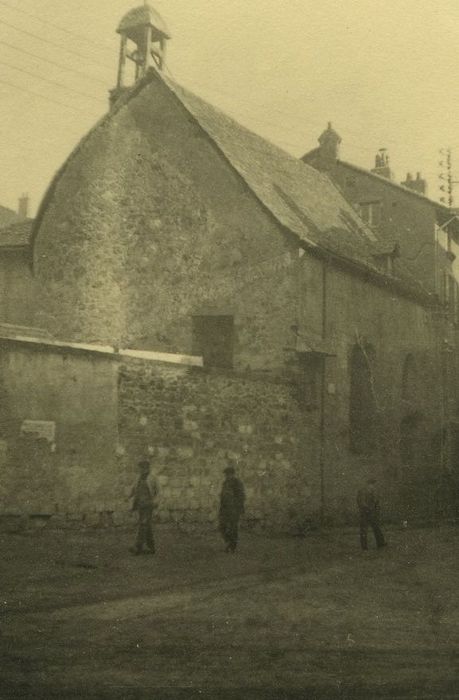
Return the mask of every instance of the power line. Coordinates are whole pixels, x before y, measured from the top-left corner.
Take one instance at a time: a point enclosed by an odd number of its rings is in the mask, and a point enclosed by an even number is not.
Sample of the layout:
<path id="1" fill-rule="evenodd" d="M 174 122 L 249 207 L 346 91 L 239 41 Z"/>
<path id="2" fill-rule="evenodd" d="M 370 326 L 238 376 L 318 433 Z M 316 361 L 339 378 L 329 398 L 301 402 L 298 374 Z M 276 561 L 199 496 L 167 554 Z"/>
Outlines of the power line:
<path id="1" fill-rule="evenodd" d="M 63 89 L 73 93 L 77 95 L 85 97 L 95 102 L 102 103 L 101 99 L 83 92 L 70 88 L 62 83 L 48 79 L 37 74 L 15 66 L 10 64 L 6 62 L 0 61 L 0 65 L 2 65 L 27 75 Z"/>
<path id="2" fill-rule="evenodd" d="M 106 86 L 106 82 L 92 76 L 76 69 L 70 67 L 64 66 L 56 62 L 29 51 L 20 48 L 2 40 L 0 40 L 0 44 L 5 46 L 15 51 L 42 61 L 49 64 L 54 66 L 64 71 L 71 72 L 79 76 L 93 81 Z"/>
<path id="3" fill-rule="evenodd" d="M 10 82 L 0 79 L 0 83 L 9 87 L 34 96 L 46 101 L 62 106 L 72 111 L 81 113 L 87 115 L 87 111 L 79 109 L 75 107 L 51 98 L 45 96 L 39 93 L 34 92 Z"/>
<path id="4" fill-rule="evenodd" d="M 193 81 L 194 85 L 202 88 L 211 94 L 213 93 L 222 97 L 229 97 L 234 99 L 234 94 L 222 91 L 211 86 L 199 82 Z M 278 129 L 281 124 L 280 122 L 275 123 L 270 121 L 254 118 L 251 113 L 246 119 L 252 124 L 257 124 L 261 126 Z M 292 127 L 300 126 L 299 120 L 291 118 L 291 115 L 276 108 L 270 107 L 270 110 L 280 116 L 285 124 L 285 120 L 289 118 Z M 277 142 L 296 150 L 304 149 L 304 145 L 295 144 L 284 139 L 276 138 Z M 361 144 L 346 140 L 346 146 L 351 146 L 351 150 L 362 152 Z M 169 66 L 164 66 L 171 79 L 180 86 L 180 82 L 176 79 Z M 264 105 L 249 99 L 244 98 L 244 102 L 249 102 L 261 109 Z M 239 116 L 226 115 L 238 121 L 244 119 Z M 233 111 L 229 107 L 228 112 Z M 248 125 L 246 128 L 250 128 Z"/>
<path id="5" fill-rule="evenodd" d="M 100 50 L 106 51 L 107 52 L 112 50 L 108 48 L 108 44 L 106 44 L 107 48 L 101 47 L 99 43 L 89 38 L 77 33 L 70 30 L 64 27 L 43 19 L 37 15 L 26 11 L 20 8 L 10 5 L 2 0 L 0 0 L 0 5 L 1 5 L 11 10 L 32 18 L 42 23 L 60 31 L 64 32 L 69 35 L 82 40 L 94 46 Z"/>
<path id="6" fill-rule="evenodd" d="M 112 68 L 106 64 L 102 64 L 99 62 L 81 53 L 69 48 L 63 46 L 55 42 L 47 40 L 42 37 L 38 35 L 18 27 L 3 20 L 0 20 L 0 24 L 1 24 L 40 41 L 60 50 L 76 56 L 96 65 L 99 67 L 101 66 Z"/>

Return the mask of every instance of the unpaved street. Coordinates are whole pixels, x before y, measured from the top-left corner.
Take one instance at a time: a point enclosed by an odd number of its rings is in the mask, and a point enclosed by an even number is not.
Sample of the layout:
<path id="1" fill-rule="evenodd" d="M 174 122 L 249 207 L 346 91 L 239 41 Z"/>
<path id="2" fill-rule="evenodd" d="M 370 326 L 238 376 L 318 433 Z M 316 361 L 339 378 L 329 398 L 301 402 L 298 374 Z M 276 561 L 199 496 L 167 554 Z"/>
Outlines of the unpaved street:
<path id="1" fill-rule="evenodd" d="M 240 552 L 236 556 L 226 555 L 216 534 L 190 534 L 158 529 L 159 553 L 154 557 L 132 557 L 128 551 L 131 534 L 112 530 L 1 536 L 2 560 L 2 699 L 38 697 L 152 698 L 201 697 L 218 697 L 245 698 L 399 698 L 436 698 L 459 697 L 458 531 L 453 529 L 389 531 L 390 546 L 383 551 L 360 554 L 355 530 L 331 530 L 302 539 L 270 538 L 244 534 Z"/>

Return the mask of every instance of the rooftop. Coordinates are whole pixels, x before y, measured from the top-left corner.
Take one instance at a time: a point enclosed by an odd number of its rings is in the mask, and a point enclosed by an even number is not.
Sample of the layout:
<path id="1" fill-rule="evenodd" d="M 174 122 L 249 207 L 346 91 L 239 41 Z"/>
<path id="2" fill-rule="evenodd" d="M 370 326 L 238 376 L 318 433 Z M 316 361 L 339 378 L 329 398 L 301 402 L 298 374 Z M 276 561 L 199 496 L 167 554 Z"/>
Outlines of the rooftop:
<path id="1" fill-rule="evenodd" d="M 180 86 L 154 69 L 150 69 L 146 76 L 132 88 L 123 94 L 113 108 L 88 134 L 77 147 L 55 177 L 42 203 L 35 225 L 34 236 L 38 233 L 44 215 L 56 192 L 60 178 L 64 175 L 67 166 L 98 133 L 113 124 L 116 129 L 116 138 L 122 139 L 126 121 L 121 118 L 124 111 L 134 109 L 137 100 L 143 100 L 143 112 L 147 115 L 149 105 L 153 106 L 157 89 L 167 89 L 195 121 L 230 165 L 239 175 L 261 204 L 282 227 L 296 236 L 300 246 L 358 266 L 378 276 L 384 285 L 389 283 L 389 277 L 382 272 L 375 258 L 386 252 L 387 242 L 383 246 L 370 227 L 366 225 L 327 176 L 250 131 L 216 108 Z M 421 293 L 421 289 L 400 270 L 399 275 L 411 292 Z M 137 128 L 143 130 L 154 129 L 154 123 L 147 119 L 141 123 L 137 120 Z"/>
<path id="2" fill-rule="evenodd" d="M 122 18 L 116 32 L 129 34 L 130 30 L 135 30 L 142 26 L 150 26 L 157 30 L 157 32 L 167 38 L 170 38 L 170 34 L 165 22 L 157 11 L 148 4 L 146 4 L 132 9 Z"/>
<path id="3" fill-rule="evenodd" d="M 450 218 L 452 210 L 442 203 L 432 199 L 426 195 L 411 188 L 407 187 L 403 184 L 383 176 L 369 169 L 338 159 L 337 164 L 374 178 L 387 185 L 405 193 L 429 203 L 445 216 Z M 302 156 L 301 160 L 306 164 L 318 154 L 321 148 L 317 147 L 312 149 Z"/>
<path id="4" fill-rule="evenodd" d="M 14 222 L 19 220 L 19 216 L 15 211 L 5 207 L 0 206 L 0 229 Z"/>
<path id="5" fill-rule="evenodd" d="M 34 222 L 33 219 L 27 219 L 25 220 L 15 221 L 9 225 L 0 228 L 0 248 L 8 248 L 25 247 L 29 245 L 31 237 Z"/>

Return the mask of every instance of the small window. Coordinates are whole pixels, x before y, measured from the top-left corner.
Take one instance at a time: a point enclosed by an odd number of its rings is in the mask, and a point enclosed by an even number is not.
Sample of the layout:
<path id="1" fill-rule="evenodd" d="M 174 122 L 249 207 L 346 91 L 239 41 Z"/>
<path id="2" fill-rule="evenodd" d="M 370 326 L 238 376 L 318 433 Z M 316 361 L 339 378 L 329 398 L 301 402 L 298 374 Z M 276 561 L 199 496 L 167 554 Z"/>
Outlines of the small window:
<path id="1" fill-rule="evenodd" d="M 376 227 L 381 223 L 381 202 L 368 202 L 364 203 L 359 203 L 359 210 L 360 216 L 364 222 L 370 225 Z"/>
<path id="2" fill-rule="evenodd" d="M 231 369 L 233 365 L 234 337 L 234 320 L 232 316 L 221 316 L 213 315 L 211 316 L 197 316 L 193 317 L 193 336 L 192 349 L 193 353 L 202 356 L 205 368 L 222 368 Z"/>

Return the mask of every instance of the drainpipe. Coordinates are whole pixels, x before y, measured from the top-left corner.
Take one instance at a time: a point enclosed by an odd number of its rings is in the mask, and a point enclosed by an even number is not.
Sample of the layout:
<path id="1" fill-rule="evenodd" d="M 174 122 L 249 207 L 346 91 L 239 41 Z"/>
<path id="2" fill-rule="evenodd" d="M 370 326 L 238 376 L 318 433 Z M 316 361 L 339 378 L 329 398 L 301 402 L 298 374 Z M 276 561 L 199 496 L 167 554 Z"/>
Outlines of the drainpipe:
<path id="1" fill-rule="evenodd" d="M 319 424 L 319 458 L 320 480 L 320 519 L 323 526 L 325 519 L 325 408 L 326 386 L 326 363 L 324 355 L 322 358 L 321 375 L 320 409 Z M 322 340 L 326 340 L 327 330 L 327 263 L 323 261 L 322 268 L 322 308 L 321 312 L 322 320 Z"/>

